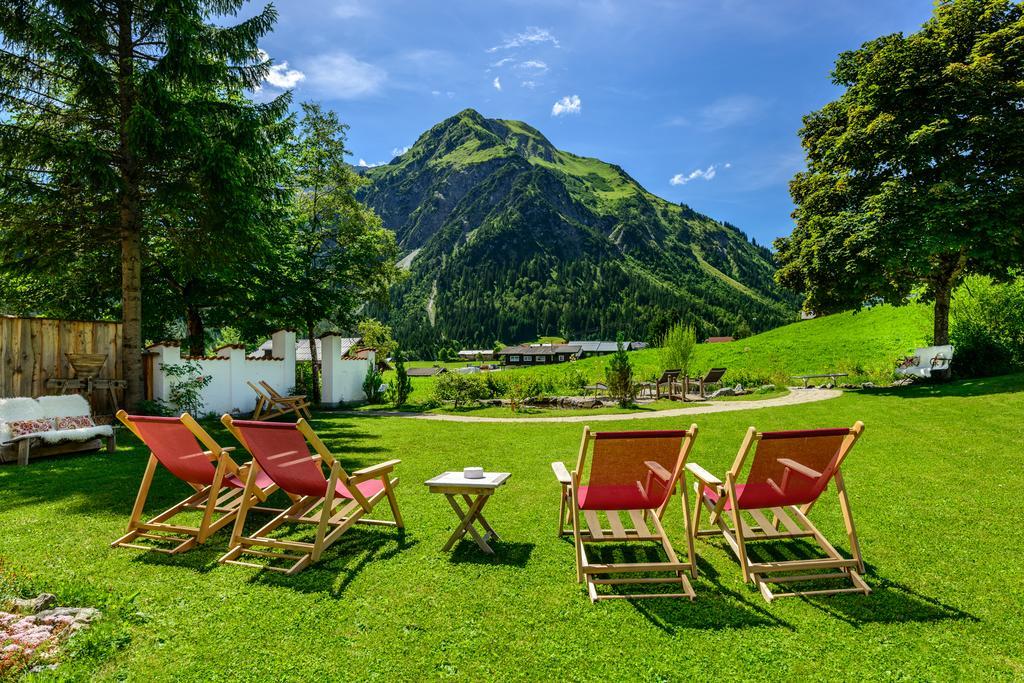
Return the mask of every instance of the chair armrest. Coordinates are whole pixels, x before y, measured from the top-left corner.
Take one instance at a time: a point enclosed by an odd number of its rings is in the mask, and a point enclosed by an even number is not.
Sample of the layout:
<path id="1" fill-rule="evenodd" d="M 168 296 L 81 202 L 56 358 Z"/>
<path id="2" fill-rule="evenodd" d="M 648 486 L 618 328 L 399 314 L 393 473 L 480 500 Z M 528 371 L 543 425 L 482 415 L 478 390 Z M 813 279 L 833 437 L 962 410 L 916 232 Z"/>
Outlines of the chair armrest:
<path id="1" fill-rule="evenodd" d="M 560 462 L 553 462 L 551 465 L 553 471 L 559 483 L 564 486 L 571 485 L 572 483 L 571 477 L 564 463 Z"/>
<path id="2" fill-rule="evenodd" d="M 776 461 L 789 469 L 812 479 L 817 479 L 821 477 L 822 473 L 817 471 L 791 459 L 785 458 L 781 458 Z"/>
<path id="3" fill-rule="evenodd" d="M 653 461 L 645 461 L 645 465 L 653 474 L 666 483 L 672 480 L 672 474 L 657 462 Z"/>
<path id="4" fill-rule="evenodd" d="M 722 481 L 697 464 L 688 462 L 685 469 L 706 486 L 710 488 L 717 489 L 723 486 Z"/>
<path id="5" fill-rule="evenodd" d="M 402 461 L 398 459 L 383 462 L 354 471 L 349 478 L 351 480 L 358 480 L 360 481 L 381 476 L 393 470 L 395 466 Z"/>

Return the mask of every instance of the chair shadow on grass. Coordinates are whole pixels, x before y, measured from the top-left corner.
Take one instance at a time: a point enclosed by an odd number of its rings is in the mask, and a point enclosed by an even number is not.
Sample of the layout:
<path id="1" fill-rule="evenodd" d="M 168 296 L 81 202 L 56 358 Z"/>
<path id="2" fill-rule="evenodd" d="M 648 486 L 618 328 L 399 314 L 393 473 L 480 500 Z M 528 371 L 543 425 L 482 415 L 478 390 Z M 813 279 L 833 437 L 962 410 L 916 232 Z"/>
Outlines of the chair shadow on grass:
<path id="1" fill-rule="evenodd" d="M 697 597 L 694 601 L 684 598 L 641 598 L 628 600 L 639 613 L 653 625 L 672 636 L 682 629 L 708 630 L 774 627 L 795 630 L 792 625 L 773 614 L 765 606 L 757 603 L 761 596 L 755 593 L 749 598 L 722 584 L 716 569 L 697 554 L 698 579 L 690 579 Z M 601 562 L 640 562 L 661 561 L 665 559 L 663 552 L 655 546 L 617 545 L 587 546 L 588 557 Z M 599 593 L 607 591 L 611 594 L 630 594 L 637 590 L 636 586 L 626 585 L 600 586 Z M 664 593 L 678 592 L 680 586 L 664 583 Z M 653 593 L 658 590 L 646 584 L 640 590 Z M 580 592 L 586 596 L 585 585 Z"/>
<path id="2" fill-rule="evenodd" d="M 520 568 L 525 568 L 529 561 L 535 547 L 534 543 L 513 542 L 501 540 L 489 540 L 488 543 L 494 551 L 493 555 L 486 554 L 480 548 L 475 541 L 469 538 L 463 538 L 456 544 L 449 557 L 449 562 L 455 564 L 475 564 L 493 566 L 506 566 Z"/>
<path id="3" fill-rule="evenodd" d="M 295 575 L 289 576 L 275 571 L 251 569 L 254 573 L 248 582 L 286 588 L 305 593 L 326 593 L 336 598 L 341 596 L 368 565 L 387 561 L 415 546 L 420 541 L 410 539 L 406 530 L 402 529 L 377 527 L 364 529 L 356 526 L 348 530 L 332 545 L 325 550 L 319 561 Z"/>
<path id="4" fill-rule="evenodd" d="M 919 592 L 906 585 L 879 575 L 875 566 L 866 563 L 864 578 L 873 592 L 868 595 L 854 593 L 823 596 L 799 596 L 800 600 L 855 627 L 873 623 L 892 624 L 916 622 L 921 623 L 955 620 L 981 621 L 974 615 Z M 772 562 L 813 559 L 824 557 L 817 545 L 803 539 L 792 539 L 784 541 L 764 541 L 747 545 L 750 560 Z M 718 547 L 732 558 L 739 573 L 738 562 L 723 541 L 717 540 L 711 547 Z M 838 544 L 833 544 L 846 558 L 851 556 L 848 549 Z M 838 579 L 833 585 L 849 583 Z M 793 600 L 793 597 L 780 597 L 779 600 Z M 752 595 L 759 597 L 759 593 L 752 589 Z"/>

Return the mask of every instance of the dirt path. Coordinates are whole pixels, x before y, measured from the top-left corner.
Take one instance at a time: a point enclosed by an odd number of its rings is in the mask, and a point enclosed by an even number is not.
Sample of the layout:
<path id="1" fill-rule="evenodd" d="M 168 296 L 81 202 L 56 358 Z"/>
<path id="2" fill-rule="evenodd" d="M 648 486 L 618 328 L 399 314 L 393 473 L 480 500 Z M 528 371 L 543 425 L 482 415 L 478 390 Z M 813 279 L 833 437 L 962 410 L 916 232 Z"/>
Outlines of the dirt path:
<path id="1" fill-rule="evenodd" d="M 506 418 L 457 415 L 416 413 L 395 411 L 377 411 L 358 413 L 362 415 L 372 415 L 422 420 L 475 423 L 574 423 L 666 418 L 700 414 L 769 408 L 809 403 L 836 398 L 842 394 L 841 390 L 827 389 L 803 389 L 793 388 L 788 395 L 762 400 L 736 401 L 713 403 L 696 406 L 665 410 L 629 413 L 525 418 L 527 417 L 512 417 Z"/>

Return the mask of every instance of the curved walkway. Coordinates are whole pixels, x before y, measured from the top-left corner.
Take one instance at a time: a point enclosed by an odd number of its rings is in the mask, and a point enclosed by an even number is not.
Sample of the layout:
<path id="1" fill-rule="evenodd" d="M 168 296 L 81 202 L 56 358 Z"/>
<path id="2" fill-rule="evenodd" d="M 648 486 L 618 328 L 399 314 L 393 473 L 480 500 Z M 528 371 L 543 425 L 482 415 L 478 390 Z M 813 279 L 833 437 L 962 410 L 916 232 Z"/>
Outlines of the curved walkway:
<path id="1" fill-rule="evenodd" d="M 762 400 L 736 401 L 715 403 L 683 408 L 653 411 L 615 414 L 599 414 L 532 418 L 514 417 L 509 418 L 417 413 L 394 411 L 374 411 L 372 415 L 422 420 L 476 423 L 572 423 L 666 418 L 697 414 L 750 410 L 810 403 L 836 398 L 841 395 L 843 391 L 832 389 L 799 389 L 793 388 L 788 395 Z M 361 412 L 364 416 L 371 413 Z"/>

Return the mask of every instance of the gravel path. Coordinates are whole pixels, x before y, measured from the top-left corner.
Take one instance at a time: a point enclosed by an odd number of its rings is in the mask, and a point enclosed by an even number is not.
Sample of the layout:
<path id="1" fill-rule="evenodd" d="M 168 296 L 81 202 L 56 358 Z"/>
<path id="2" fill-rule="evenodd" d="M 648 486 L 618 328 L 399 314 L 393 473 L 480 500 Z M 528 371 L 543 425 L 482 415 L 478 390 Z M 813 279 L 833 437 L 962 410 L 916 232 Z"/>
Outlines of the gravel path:
<path id="1" fill-rule="evenodd" d="M 791 388 L 788 395 L 762 400 L 734 401 L 714 403 L 696 406 L 656 411 L 614 414 L 583 415 L 550 417 L 509 417 L 509 418 L 417 413 L 394 411 L 375 411 L 371 413 L 361 412 L 360 415 L 372 415 L 422 420 L 473 423 L 573 423 L 665 418 L 699 414 L 748 410 L 811 403 L 839 397 L 843 391 L 832 389 L 811 389 Z"/>

